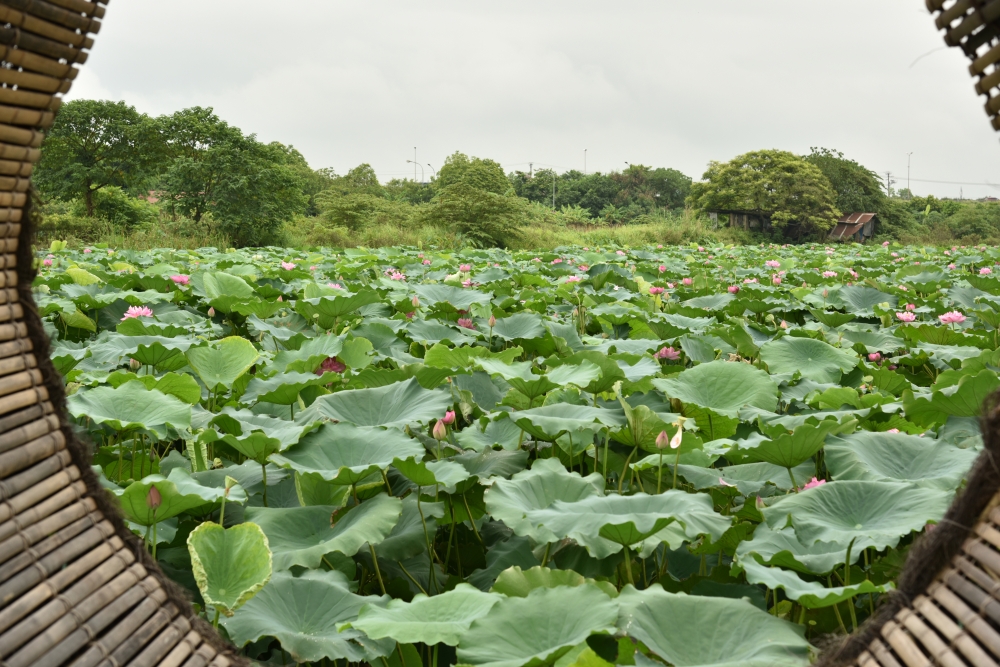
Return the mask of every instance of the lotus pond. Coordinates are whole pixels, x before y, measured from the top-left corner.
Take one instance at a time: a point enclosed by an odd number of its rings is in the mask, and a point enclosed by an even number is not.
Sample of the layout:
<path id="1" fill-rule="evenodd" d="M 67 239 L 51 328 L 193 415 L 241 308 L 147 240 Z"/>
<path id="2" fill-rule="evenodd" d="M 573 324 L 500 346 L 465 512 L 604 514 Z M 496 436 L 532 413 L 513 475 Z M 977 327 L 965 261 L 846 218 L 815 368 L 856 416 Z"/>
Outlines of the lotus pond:
<path id="1" fill-rule="evenodd" d="M 166 573 L 190 590 L 198 609 L 253 660 L 268 664 L 479 665 L 762 665 L 808 665 L 820 636 L 855 629 L 892 587 L 912 542 L 942 517 L 982 445 L 976 421 L 982 400 L 1000 384 L 1000 281 L 992 276 L 1000 251 L 979 247 L 945 249 L 895 246 L 677 247 L 630 250 L 570 248 L 547 254 L 399 249 L 308 252 L 285 249 L 129 252 L 55 245 L 39 257 L 38 301 L 77 424 L 95 445 L 95 470 Z"/>

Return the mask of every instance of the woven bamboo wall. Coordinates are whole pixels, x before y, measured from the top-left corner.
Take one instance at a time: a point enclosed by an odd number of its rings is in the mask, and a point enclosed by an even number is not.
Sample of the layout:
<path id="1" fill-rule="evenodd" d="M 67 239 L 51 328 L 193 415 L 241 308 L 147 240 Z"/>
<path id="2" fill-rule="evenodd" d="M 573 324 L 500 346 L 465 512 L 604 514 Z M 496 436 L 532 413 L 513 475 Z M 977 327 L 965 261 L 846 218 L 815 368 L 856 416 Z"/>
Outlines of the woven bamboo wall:
<path id="1" fill-rule="evenodd" d="M 1 0 L 0 5 L 0 217 L 0 663 L 6 667 L 105 666 L 224 667 L 241 662 L 207 625 L 196 618 L 183 595 L 159 571 L 137 539 L 127 530 L 89 470 L 87 450 L 74 437 L 64 418 L 62 382 L 48 361 L 47 344 L 31 299 L 32 264 L 29 178 L 40 154 L 43 131 L 51 125 L 62 94 L 68 91 L 92 45 L 108 0 Z"/>

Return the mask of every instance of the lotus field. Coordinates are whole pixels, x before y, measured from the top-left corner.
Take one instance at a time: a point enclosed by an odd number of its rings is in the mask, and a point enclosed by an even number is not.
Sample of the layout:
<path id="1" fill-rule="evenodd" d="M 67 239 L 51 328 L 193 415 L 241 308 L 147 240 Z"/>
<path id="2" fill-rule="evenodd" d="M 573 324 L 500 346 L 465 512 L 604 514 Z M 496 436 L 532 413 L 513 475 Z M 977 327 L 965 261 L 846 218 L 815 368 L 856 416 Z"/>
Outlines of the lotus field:
<path id="1" fill-rule="evenodd" d="M 56 366 L 67 380 L 69 410 L 95 447 L 95 470 L 166 573 L 190 590 L 199 611 L 253 659 L 266 664 L 521 665 L 804 665 L 820 637 L 857 628 L 892 587 L 912 542 L 941 519 L 982 445 L 976 420 L 983 399 L 1000 384 L 1000 281 L 992 276 L 998 249 L 876 246 L 569 248 L 542 254 L 468 250 L 454 255 L 419 249 L 127 251 L 55 245 L 41 256 L 35 285 Z"/>

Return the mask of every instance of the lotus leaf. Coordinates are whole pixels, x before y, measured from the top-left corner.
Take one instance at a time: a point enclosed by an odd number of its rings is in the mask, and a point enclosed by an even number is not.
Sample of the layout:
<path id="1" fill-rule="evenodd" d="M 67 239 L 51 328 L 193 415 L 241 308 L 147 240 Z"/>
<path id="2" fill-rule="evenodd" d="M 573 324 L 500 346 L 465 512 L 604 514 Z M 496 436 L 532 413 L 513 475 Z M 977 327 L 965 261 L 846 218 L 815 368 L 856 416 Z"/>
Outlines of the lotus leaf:
<path id="1" fill-rule="evenodd" d="M 250 523 L 240 524 L 227 529 L 214 522 L 204 522 L 188 535 L 187 543 L 191 558 L 194 577 L 205 602 L 228 616 L 254 596 L 270 579 L 272 568 L 271 555 L 266 537 L 258 525 Z"/>
<path id="2" fill-rule="evenodd" d="M 438 390 L 428 390 L 421 387 L 415 378 L 377 388 L 338 392 L 320 397 L 307 409 L 300 412 L 296 419 L 304 423 L 326 420 L 346 422 L 359 426 L 373 426 L 400 427 L 419 422 L 425 422 L 441 417 L 452 404 L 452 400 L 446 392 Z"/>

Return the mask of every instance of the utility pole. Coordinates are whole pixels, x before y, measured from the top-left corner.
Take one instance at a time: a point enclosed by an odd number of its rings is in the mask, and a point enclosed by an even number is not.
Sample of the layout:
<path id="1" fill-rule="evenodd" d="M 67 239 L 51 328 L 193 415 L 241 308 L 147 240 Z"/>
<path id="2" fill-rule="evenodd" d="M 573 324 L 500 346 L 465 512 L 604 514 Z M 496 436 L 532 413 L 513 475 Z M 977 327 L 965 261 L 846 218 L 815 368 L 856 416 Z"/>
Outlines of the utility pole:
<path id="1" fill-rule="evenodd" d="M 891 187 L 895 182 L 891 177 L 891 172 L 885 172 L 886 176 L 886 192 L 888 197 L 891 197 Z"/>
<path id="2" fill-rule="evenodd" d="M 533 163 L 529 163 L 529 178 L 533 178 Z"/>
<path id="3" fill-rule="evenodd" d="M 553 181 L 552 204 L 553 211 L 556 209 L 556 175 L 555 168 L 552 169 Z"/>
<path id="4" fill-rule="evenodd" d="M 414 182 L 416 182 L 417 176 L 417 147 L 414 147 L 414 161 L 413 159 L 414 167 Z"/>
<path id="5" fill-rule="evenodd" d="M 586 177 L 587 173 L 587 149 L 585 149 L 584 152 L 584 174 Z"/>
<path id="6" fill-rule="evenodd" d="M 910 184 L 910 175 L 911 157 L 914 152 L 908 152 L 907 155 L 908 160 L 907 163 L 907 188 L 908 198 L 912 198 L 912 192 Z"/>

